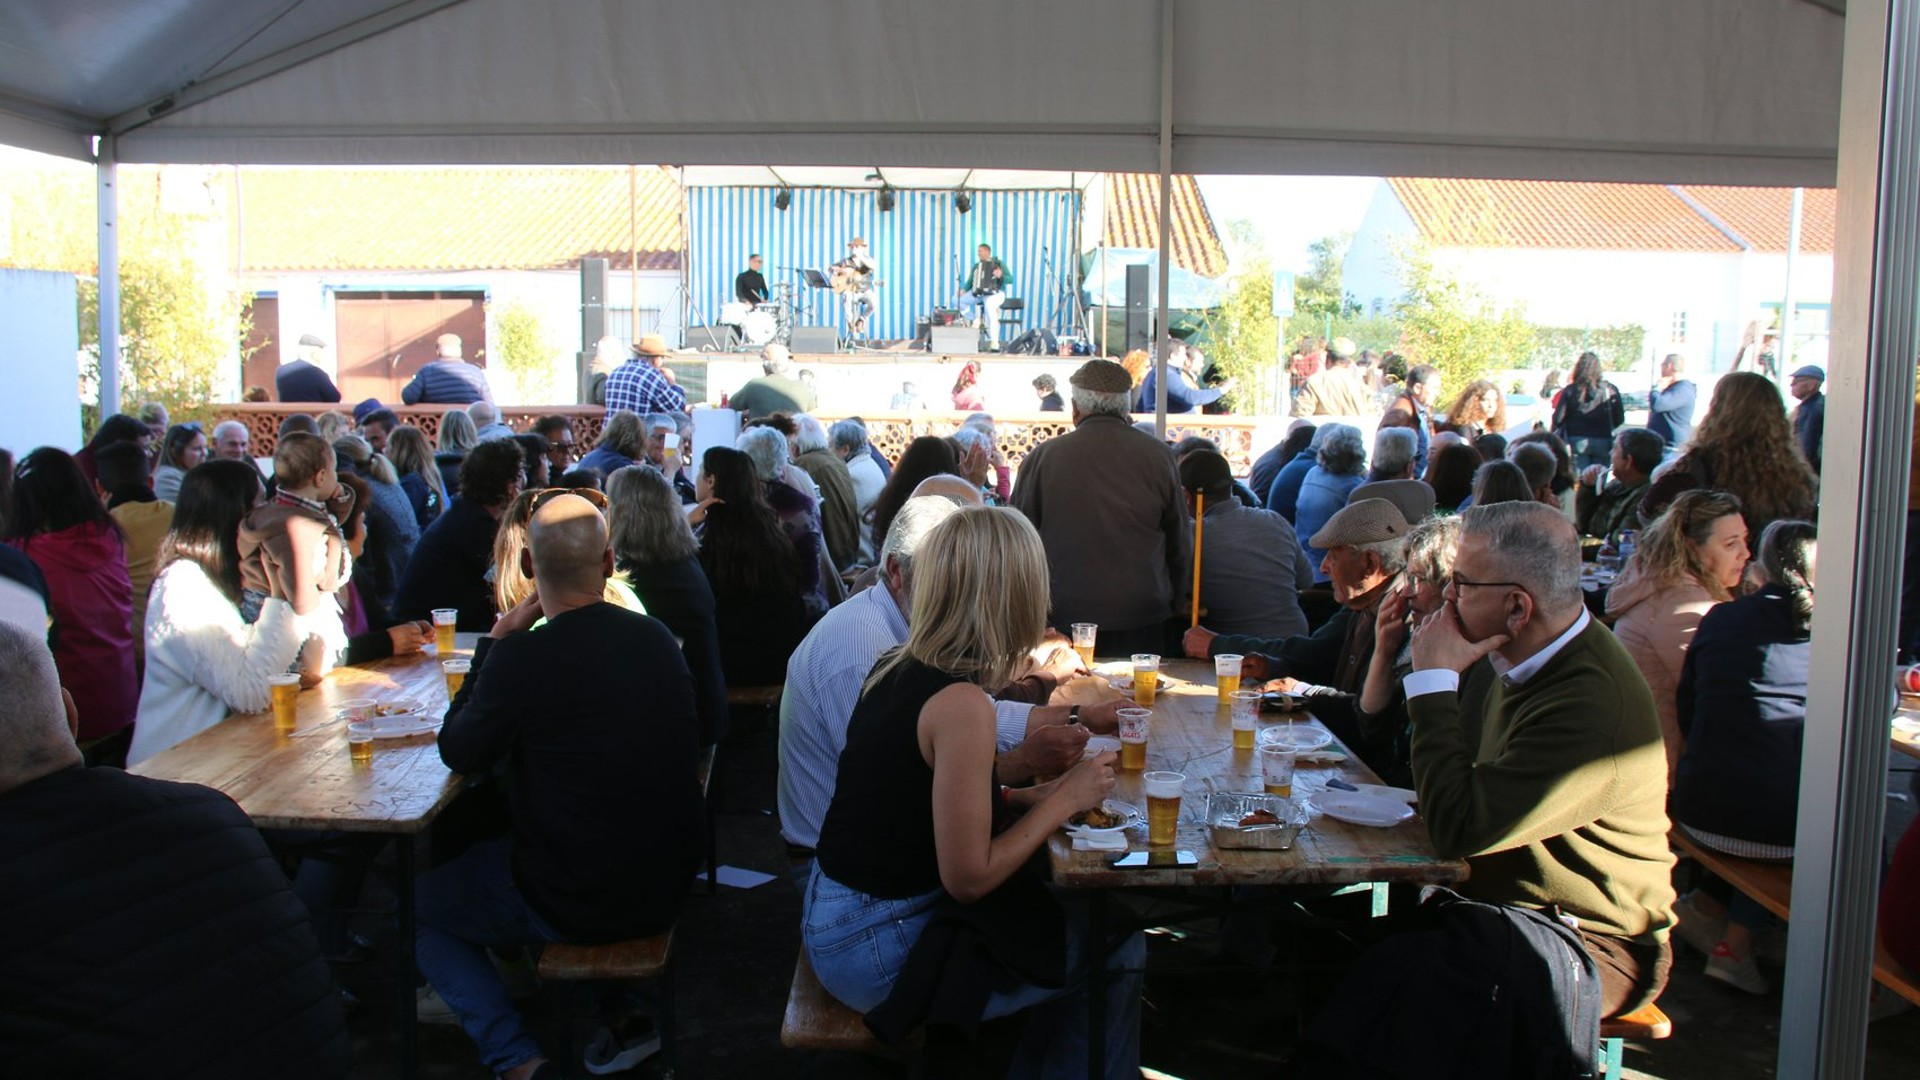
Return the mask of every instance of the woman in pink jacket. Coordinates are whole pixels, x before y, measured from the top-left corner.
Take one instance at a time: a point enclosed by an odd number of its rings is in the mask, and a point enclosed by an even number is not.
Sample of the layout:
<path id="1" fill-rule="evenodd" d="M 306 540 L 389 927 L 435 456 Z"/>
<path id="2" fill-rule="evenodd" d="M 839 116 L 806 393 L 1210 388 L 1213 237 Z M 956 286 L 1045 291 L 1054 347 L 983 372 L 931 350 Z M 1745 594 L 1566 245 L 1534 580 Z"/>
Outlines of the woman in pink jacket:
<path id="1" fill-rule="evenodd" d="M 1683 744 L 1678 725 L 1676 694 L 1687 649 L 1704 614 L 1713 606 L 1734 597 L 1749 557 L 1747 530 L 1739 499 L 1725 491 L 1697 490 L 1683 494 L 1643 532 L 1629 564 L 1608 595 L 1606 609 L 1616 635 L 1640 669 L 1654 695 L 1667 752 L 1670 787 Z"/>
<path id="2" fill-rule="evenodd" d="M 57 448 L 41 447 L 20 461 L 5 519 L 5 540 L 28 556 L 46 577 L 52 602 L 54 655 L 62 684 L 75 699 L 82 742 L 120 733 L 133 722 L 140 688 L 134 662 L 131 589 L 122 535 L 73 457 Z M 97 756 L 98 763 L 116 763 L 125 756 L 123 739 Z"/>

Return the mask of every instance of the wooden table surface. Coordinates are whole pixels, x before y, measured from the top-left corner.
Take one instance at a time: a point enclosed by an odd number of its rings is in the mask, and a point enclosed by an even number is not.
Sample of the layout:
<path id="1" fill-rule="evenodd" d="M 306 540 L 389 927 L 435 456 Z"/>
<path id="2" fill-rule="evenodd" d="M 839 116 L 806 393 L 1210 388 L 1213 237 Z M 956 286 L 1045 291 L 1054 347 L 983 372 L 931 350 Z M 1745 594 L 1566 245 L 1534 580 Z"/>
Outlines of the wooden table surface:
<path id="1" fill-rule="evenodd" d="M 1896 727 L 1892 729 L 1892 744 L 1894 749 L 1920 760 L 1920 734 L 1902 730 Z M 1913 720 L 1920 720 L 1920 702 L 1913 698 L 1903 695 L 1901 699 L 1901 706 L 1896 712 L 1896 716 Z"/>
<path id="2" fill-rule="evenodd" d="M 239 714 L 141 763 L 129 771 L 159 779 L 203 784 L 229 794 L 260 828 L 318 829 L 386 833 L 421 832 L 458 791 L 459 781 L 440 760 L 434 733 L 376 741 L 371 763 L 357 766 L 350 760 L 344 723 L 333 720 L 339 702 L 351 699 L 418 700 L 432 713 L 443 713 L 448 703 L 439 656 L 431 648 L 419 654 L 335 669 L 316 687 L 299 692 L 297 729 L 290 737 L 277 733 L 270 713 Z M 478 634 L 458 635 L 456 655 L 470 656 Z"/>
<path id="3" fill-rule="evenodd" d="M 1163 661 L 1162 678 L 1171 685 L 1161 687 L 1153 707 L 1145 771 L 1168 770 L 1186 774 L 1176 846 L 1150 849 L 1144 822 L 1126 832 L 1130 851 L 1193 851 L 1199 864 L 1191 869 L 1114 869 L 1108 864 L 1118 852 L 1075 852 L 1066 833 L 1056 832 L 1048 847 L 1054 880 L 1063 886 L 1096 888 L 1133 886 L 1349 884 L 1363 882 L 1449 883 L 1467 878 L 1466 862 L 1438 858 L 1419 816 L 1392 828 L 1359 827 L 1316 815 L 1289 851 L 1215 850 L 1202 820 L 1209 777 L 1219 792 L 1261 792 L 1263 785 L 1255 752 L 1232 749 L 1229 711 L 1219 703 L 1211 661 Z M 1326 780 L 1337 777 L 1354 784 L 1378 784 L 1380 779 L 1352 755 L 1341 764 L 1300 763 L 1295 776 L 1295 797 L 1326 791 Z M 1064 686 L 1056 699 L 1089 703 L 1119 696 L 1097 677 L 1081 677 Z M 1140 772 L 1120 772 L 1115 796 L 1147 812 Z M 1285 714 L 1261 713 L 1260 728 L 1285 725 Z"/>

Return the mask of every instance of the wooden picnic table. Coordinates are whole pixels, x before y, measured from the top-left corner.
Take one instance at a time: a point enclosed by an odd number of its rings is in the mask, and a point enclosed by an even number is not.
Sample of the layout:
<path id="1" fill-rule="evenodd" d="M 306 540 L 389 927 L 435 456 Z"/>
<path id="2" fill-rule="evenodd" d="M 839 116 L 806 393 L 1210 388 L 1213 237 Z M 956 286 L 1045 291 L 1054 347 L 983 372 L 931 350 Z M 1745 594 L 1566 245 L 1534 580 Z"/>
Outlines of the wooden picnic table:
<path id="1" fill-rule="evenodd" d="M 1256 751 L 1233 749 L 1229 711 L 1219 703 L 1211 661 L 1163 660 L 1161 676 L 1165 683 L 1153 705 L 1145 771 L 1171 770 L 1186 775 L 1176 845 L 1158 850 L 1147 845 L 1145 822 L 1127 832 L 1130 851 L 1190 850 L 1198 857 L 1192 869 L 1113 869 L 1109 864 L 1118 852 L 1073 851 L 1070 837 L 1058 832 L 1049 841 L 1050 865 L 1057 885 L 1074 888 L 1173 886 L 1357 884 L 1370 882 L 1447 883 L 1466 879 L 1466 862 L 1441 858 L 1435 853 L 1424 823 L 1418 817 L 1391 828 L 1370 828 L 1317 816 L 1289 851 L 1217 850 L 1202 819 L 1210 779 L 1216 792 L 1262 792 L 1263 783 Z M 1354 785 L 1382 782 L 1366 765 L 1350 754 L 1339 764 L 1299 763 L 1293 789 L 1297 798 L 1325 791 L 1328 780 L 1336 777 Z M 1054 701 L 1089 703 L 1120 697 L 1098 676 L 1077 678 L 1062 688 Z M 1141 772 L 1119 772 L 1114 796 L 1146 811 Z M 1261 713 L 1260 728 L 1285 726 L 1285 714 Z"/>
<path id="2" fill-rule="evenodd" d="M 1162 660 L 1160 686 L 1152 709 L 1145 771 L 1120 771 L 1114 796 L 1146 812 L 1143 772 L 1166 770 L 1185 774 L 1176 844 L 1155 849 L 1146 843 L 1146 821 L 1126 832 L 1130 851 L 1193 851 L 1197 864 L 1192 868 L 1113 869 L 1118 852 L 1073 851 L 1070 837 L 1058 831 L 1049 840 L 1049 862 L 1056 885 L 1087 890 L 1090 940 L 1106 941 L 1108 891 L 1119 888 L 1253 885 L 1280 886 L 1358 885 L 1368 883 L 1454 883 L 1469 876 L 1466 861 L 1439 858 L 1422 821 L 1417 817 L 1390 828 L 1369 828 L 1315 816 L 1288 851 L 1218 850 L 1212 844 L 1203 818 L 1209 779 L 1217 792 L 1261 792 L 1264 786 L 1256 751 L 1233 749 L 1229 710 L 1220 704 L 1212 661 Z M 1104 1017 L 1105 950 L 1089 948 L 1083 973 L 1089 988 L 1088 1076 L 1098 1078 L 1105 1072 Z M 1379 778 L 1350 751 L 1342 763 L 1299 763 L 1294 780 L 1294 796 L 1312 798 L 1335 776 L 1351 784 L 1379 784 Z M 1056 693 L 1054 703 L 1091 703 L 1120 697 L 1102 678 L 1092 676 L 1073 679 Z M 1259 728 L 1285 725 L 1285 714 L 1261 713 Z"/>
<path id="3" fill-rule="evenodd" d="M 1891 736 L 1893 749 L 1920 760 L 1920 732 L 1909 731 L 1894 727 Z M 1920 719 L 1920 703 L 1909 697 L 1903 695 L 1900 708 L 1896 711 L 1896 718 Z"/>
<path id="4" fill-rule="evenodd" d="M 356 699 L 420 701 L 430 714 L 443 714 L 449 702 L 439 655 L 431 648 L 421 653 L 333 670 L 318 686 L 299 692 L 296 730 L 288 736 L 277 732 L 271 713 L 237 714 L 129 769 L 157 779 L 201 784 L 227 793 L 261 829 L 293 829 L 393 835 L 396 843 L 395 891 L 400 978 L 396 987 L 396 1019 L 400 1024 L 403 1076 L 412 1077 L 418 1072 L 413 967 L 414 913 L 413 908 L 414 840 L 460 791 L 460 779 L 441 762 L 434 733 L 375 741 L 371 763 L 356 765 L 350 760 L 344 723 L 334 719 L 340 702 Z M 479 634 L 459 634 L 455 655 L 470 656 Z"/>

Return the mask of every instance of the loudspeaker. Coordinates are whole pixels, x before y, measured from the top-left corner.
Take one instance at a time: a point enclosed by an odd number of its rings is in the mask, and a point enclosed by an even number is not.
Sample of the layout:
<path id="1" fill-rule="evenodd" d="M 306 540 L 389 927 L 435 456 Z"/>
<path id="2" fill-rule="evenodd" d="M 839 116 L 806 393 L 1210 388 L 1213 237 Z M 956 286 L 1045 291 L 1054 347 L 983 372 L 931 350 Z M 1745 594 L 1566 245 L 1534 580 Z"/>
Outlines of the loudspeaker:
<path id="1" fill-rule="evenodd" d="M 976 327 L 962 326 L 932 326 L 930 332 L 930 351 L 937 354 L 944 353 L 951 354 L 955 353 L 968 354 L 980 352 L 980 332 Z"/>
<path id="2" fill-rule="evenodd" d="M 689 327 L 684 331 L 683 348 L 701 351 L 723 352 L 732 348 L 738 340 L 736 328 L 728 325 L 702 327 Z"/>
<path id="3" fill-rule="evenodd" d="M 1150 349 L 1152 344 L 1149 275 L 1150 266 L 1137 264 L 1126 266 L 1126 301 L 1125 332 L 1126 350 Z"/>
<path id="4" fill-rule="evenodd" d="M 580 401 L 588 400 L 592 375 L 590 369 L 597 343 L 605 333 L 605 302 L 608 261 L 604 258 L 583 258 L 580 265 L 581 315 L 581 349 L 578 362 L 577 379 Z"/>
<path id="5" fill-rule="evenodd" d="M 792 328 L 789 346 L 790 352 L 796 354 L 807 353 L 828 354 L 837 352 L 839 345 L 837 331 L 831 326 L 796 326 Z"/>

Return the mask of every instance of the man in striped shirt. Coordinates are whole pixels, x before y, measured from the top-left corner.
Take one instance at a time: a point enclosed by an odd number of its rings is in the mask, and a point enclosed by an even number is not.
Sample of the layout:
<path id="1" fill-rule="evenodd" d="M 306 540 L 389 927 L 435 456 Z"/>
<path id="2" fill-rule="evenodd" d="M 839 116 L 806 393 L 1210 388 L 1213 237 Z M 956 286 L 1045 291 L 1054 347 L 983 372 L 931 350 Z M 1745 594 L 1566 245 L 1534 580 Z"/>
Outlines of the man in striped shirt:
<path id="1" fill-rule="evenodd" d="M 892 524 L 879 560 L 883 573 L 878 583 L 831 610 L 819 621 L 790 658 L 780 716 L 778 798 L 781 826 L 800 881 L 810 871 L 814 845 L 833 795 L 847 728 L 865 679 L 882 653 L 907 641 L 914 553 L 922 540 L 959 505 L 944 495 L 909 498 Z M 1033 705 L 1026 702 L 1045 701 L 1063 673 L 1078 669 L 1078 657 L 1068 648 L 1056 652 L 1044 668 L 996 694 L 997 773 L 1002 783 L 1021 783 L 1042 775 L 1064 772 L 1080 759 L 1089 731 L 1111 734 L 1117 727 L 1118 701 L 1081 707 Z"/>

